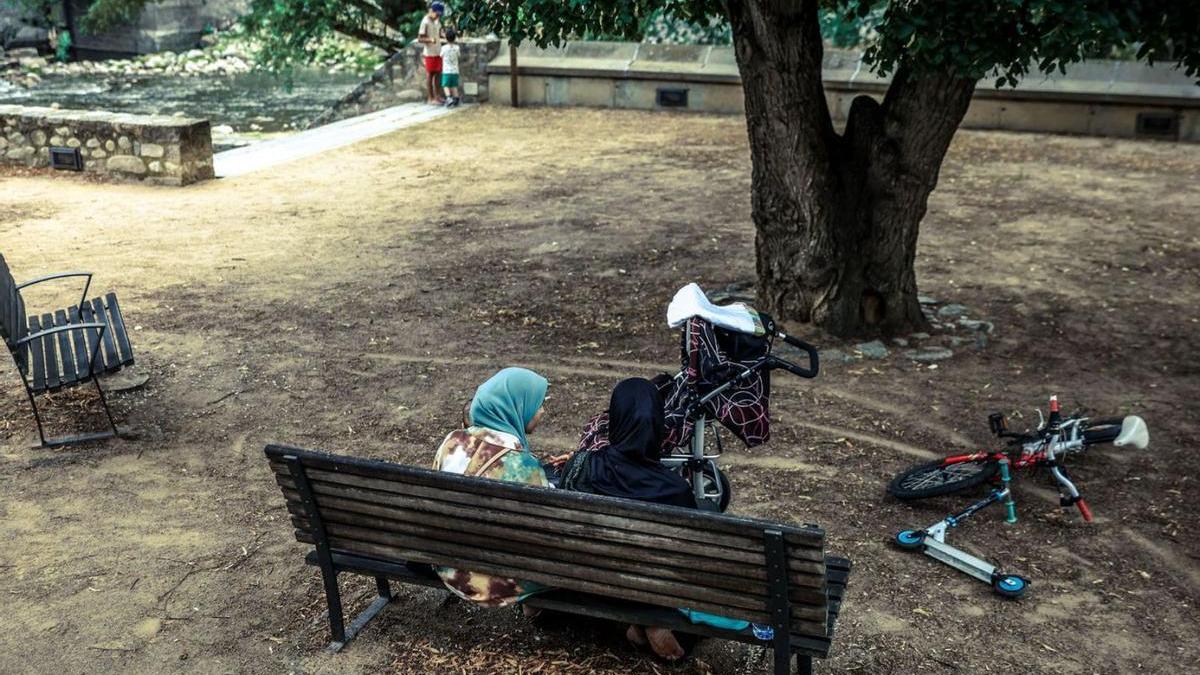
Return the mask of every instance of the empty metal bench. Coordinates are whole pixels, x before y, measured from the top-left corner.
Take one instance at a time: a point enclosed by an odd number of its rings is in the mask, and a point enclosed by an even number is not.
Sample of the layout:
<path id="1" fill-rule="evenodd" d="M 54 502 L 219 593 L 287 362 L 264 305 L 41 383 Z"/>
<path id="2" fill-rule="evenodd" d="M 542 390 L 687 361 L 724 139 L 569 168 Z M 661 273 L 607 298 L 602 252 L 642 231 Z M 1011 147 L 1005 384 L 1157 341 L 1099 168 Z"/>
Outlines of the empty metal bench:
<path id="1" fill-rule="evenodd" d="M 0 332 L 21 376 L 35 417 L 42 446 L 52 447 L 113 437 L 117 434 L 117 428 L 97 376 L 114 372 L 134 363 L 132 349 L 115 293 L 88 300 L 92 274 L 88 272 L 69 272 L 49 275 L 19 284 L 15 282 L 4 257 L 0 253 Z M 108 431 L 47 439 L 36 396 L 89 382 L 94 383 L 110 427 Z M 53 280 L 74 277 L 86 278 L 80 302 L 76 305 L 41 314 L 28 313 L 21 289 Z"/>
<path id="2" fill-rule="evenodd" d="M 390 580 L 443 588 L 438 577 L 416 562 L 534 581 L 556 589 L 527 598 L 530 606 L 628 623 L 668 627 L 677 631 L 771 646 L 777 675 L 789 673 L 792 654 L 797 655 L 800 673 L 811 672 L 812 658 L 828 655 L 850 568 L 849 560 L 825 555 L 823 530 L 606 497 L 467 477 L 382 462 L 312 452 L 281 446 L 267 446 L 266 455 L 287 503 L 297 540 L 314 546 L 305 561 L 322 569 L 333 651 L 339 650 L 392 600 Z M 379 593 L 374 602 L 347 627 L 343 615 L 337 576 L 344 572 L 373 576 Z M 684 608 L 754 622 L 741 631 L 693 624 L 676 608 Z"/>

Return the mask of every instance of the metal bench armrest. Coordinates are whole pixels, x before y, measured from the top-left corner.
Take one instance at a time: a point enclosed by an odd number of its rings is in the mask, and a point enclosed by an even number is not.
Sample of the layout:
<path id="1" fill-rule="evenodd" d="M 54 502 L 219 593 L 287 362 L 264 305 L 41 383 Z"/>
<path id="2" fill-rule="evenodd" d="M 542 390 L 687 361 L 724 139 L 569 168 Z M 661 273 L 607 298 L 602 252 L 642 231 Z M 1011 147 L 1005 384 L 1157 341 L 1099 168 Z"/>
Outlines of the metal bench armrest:
<path id="1" fill-rule="evenodd" d="M 88 365 L 89 376 L 94 375 L 96 361 L 104 334 L 108 327 L 104 322 L 89 322 L 62 326 L 58 326 L 29 335 L 17 341 L 16 346 L 21 347 L 33 340 L 66 331 L 81 329 L 99 329 Z"/>
<path id="2" fill-rule="evenodd" d="M 22 346 L 27 343 L 37 339 L 69 330 L 99 328 L 102 335 L 107 326 L 106 324 L 99 322 L 88 322 L 55 327 L 27 335 L 16 342 L 16 346 Z"/>
<path id="3" fill-rule="evenodd" d="M 14 287 L 18 290 L 52 280 L 75 277 L 86 277 L 87 281 L 85 283 L 79 306 L 82 306 L 86 299 L 93 275 L 91 272 L 80 272 L 67 272 L 48 275 L 41 277 L 19 284 Z"/>

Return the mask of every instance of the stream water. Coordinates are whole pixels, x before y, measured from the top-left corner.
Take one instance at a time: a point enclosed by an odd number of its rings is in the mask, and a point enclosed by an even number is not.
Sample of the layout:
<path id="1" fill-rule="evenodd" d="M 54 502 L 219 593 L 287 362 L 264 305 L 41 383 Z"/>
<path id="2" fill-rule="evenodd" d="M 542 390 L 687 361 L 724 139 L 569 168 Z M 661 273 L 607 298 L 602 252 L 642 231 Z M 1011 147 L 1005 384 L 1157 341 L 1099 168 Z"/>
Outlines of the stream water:
<path id="1" fill-rule="evenodd" d="M 49 106 L 56 103 L 63 109 L 103 110 L 147 114 L 176 114 L 209 119 L 214 127 L 214 149 L 218 151 L 251 142 L 260 135 L 302 128 L 307 122 L 350 91 L 363 79 L 363 75 L 312 70 L 296 72 L 291 90 L 269 74 L 256 72 L 231 75 L 203 74 L 188 76 L 152 75 L 47 75 L 39 85 L 26 89 L 0 81 L 0 103 L 35 106 Z"/>

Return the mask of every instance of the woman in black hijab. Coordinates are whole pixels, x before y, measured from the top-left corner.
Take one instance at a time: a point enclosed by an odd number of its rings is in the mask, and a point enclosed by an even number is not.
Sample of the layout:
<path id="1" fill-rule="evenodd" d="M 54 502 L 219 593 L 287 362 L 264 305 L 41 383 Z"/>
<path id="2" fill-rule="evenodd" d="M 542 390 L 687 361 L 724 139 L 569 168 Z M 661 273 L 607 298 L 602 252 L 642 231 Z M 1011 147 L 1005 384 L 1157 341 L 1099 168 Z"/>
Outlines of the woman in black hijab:
<path id="1" fill-rule="evenodd" d="M 613 391 L 608 412 L 608 446 L 588 454 L 587 484 L 580 487 L 597 494 L 634 499 L 641 501 L 695 508 L 696 504 L 690 483 L 661 464 L 662 445 L 665 432 L 662 399 L 656 387 L 647 379 L 631 378 L 619 383 Z"/>
<path id="2" fill-rule="evenodd" d="M 697 508 L 691 485 L 678 474 L 671 471 L 661 464 L 662 445 L 665 435 L 663 401 L 657 389 L 650 381 L 640 378 L 630 378 L 619 383 L 613 391 L 608 411 L 607 433 L 609 445 L 598 450 L 578 453 L 563 467 L 561 486 L 567 489 L 670 505 Z M 686 652 L 674 634 L 667 628 L 630 625 L 626 632 L 627 640 L 638 646 L 649 646 L 658 656 L 671 661 L 681 659 Z"/>

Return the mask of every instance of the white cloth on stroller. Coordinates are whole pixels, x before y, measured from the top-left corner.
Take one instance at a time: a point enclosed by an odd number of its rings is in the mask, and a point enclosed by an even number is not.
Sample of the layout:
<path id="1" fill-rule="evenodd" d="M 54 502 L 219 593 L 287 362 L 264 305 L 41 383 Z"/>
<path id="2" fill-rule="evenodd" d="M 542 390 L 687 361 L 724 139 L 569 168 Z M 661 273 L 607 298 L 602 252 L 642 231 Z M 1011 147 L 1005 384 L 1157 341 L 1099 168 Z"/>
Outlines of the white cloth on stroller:
<path id="1" fill-rule="evenodd" d="M 717 326 L 742 333 L 761 335 L 765 333 L 762 321 L 756 311 L 742 303 L 734 303 L 724 306 L 719 306 L 712 303 L 696 283 L 689 283 L 677 291 L 668 307 L 667 314 L 668 325 L 672 328 L 680 328 L 689 318 L 699 317 Z"/>

